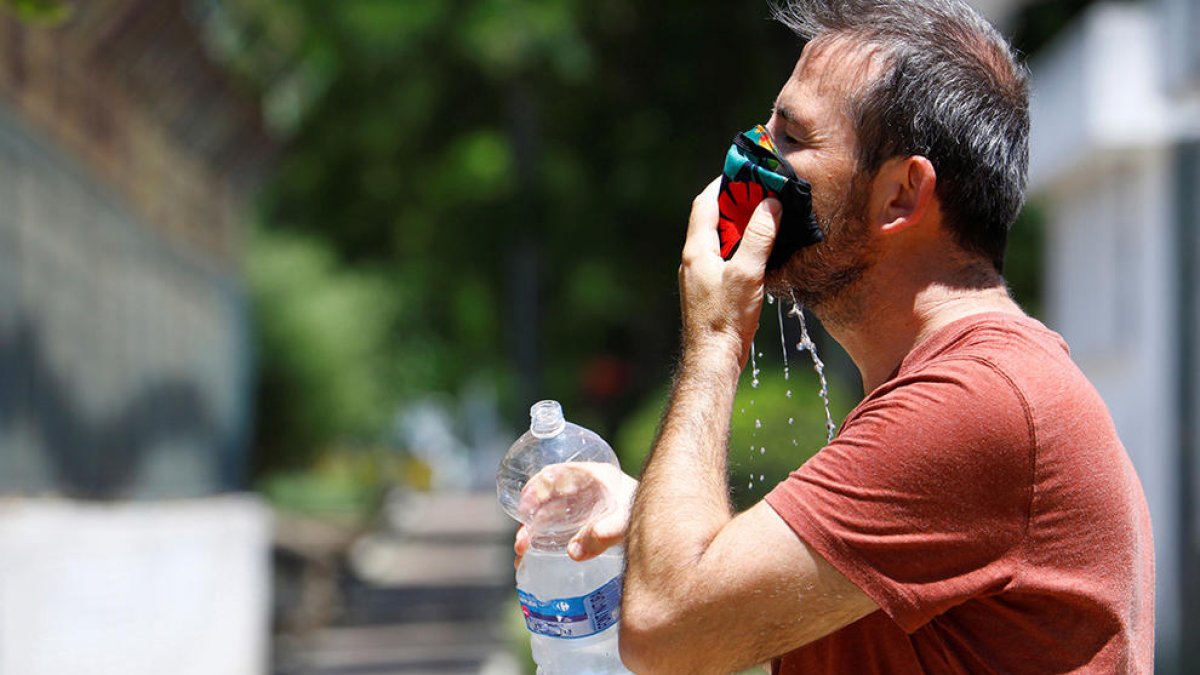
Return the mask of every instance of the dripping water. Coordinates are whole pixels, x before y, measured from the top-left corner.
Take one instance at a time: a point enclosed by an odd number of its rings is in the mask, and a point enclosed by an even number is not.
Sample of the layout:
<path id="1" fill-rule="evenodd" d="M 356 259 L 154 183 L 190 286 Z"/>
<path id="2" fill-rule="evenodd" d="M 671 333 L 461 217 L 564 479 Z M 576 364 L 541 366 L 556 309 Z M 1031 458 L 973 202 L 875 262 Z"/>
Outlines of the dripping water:
<path id="1" fill-rule="evenodd" d="M 828 385 L 824 370 L 824 365 L 817 353 L 816 347 L 808 333 L 802 307 L 792 294 L 793 305 L 788 314 L 798 319 L 801 333 L 800 341 L 795 345 L 798 351 L 808 351 L 813 362 L 813 366 L 818 376 L 820 384 L 820 389 L 819 393 L 822 399 L 826 420 L 827 440 L 831 443 L 836 432 L 836 426 L 833 421 L 830 409 Z"/>

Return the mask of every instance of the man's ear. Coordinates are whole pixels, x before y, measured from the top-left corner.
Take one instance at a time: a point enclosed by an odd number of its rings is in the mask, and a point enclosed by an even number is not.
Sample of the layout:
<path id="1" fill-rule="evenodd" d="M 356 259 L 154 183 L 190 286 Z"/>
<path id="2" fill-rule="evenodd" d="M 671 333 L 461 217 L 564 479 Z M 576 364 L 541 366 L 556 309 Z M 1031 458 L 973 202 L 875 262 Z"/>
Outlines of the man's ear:
<path id="1" fill-rule="evenodd" d="M 937 177 L 932 163 L 926 157 L 916 155 L 894 158 L 884 163 L 877 174 L 875 184 L 878 226 L 881 234 L 894 234 L 906 230 L 922 221 L 929 211 L 935 197 Z"/>

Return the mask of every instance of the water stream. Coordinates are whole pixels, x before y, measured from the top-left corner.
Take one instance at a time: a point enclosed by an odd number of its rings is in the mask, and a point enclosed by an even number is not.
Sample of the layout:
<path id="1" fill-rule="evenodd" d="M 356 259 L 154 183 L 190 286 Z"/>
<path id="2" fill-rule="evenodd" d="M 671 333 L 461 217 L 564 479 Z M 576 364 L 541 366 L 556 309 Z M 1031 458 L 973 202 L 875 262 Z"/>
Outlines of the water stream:
<path id="1" fill-rule="evenodd" d="M 783 361 L 783 372 L 785 381 L 790 381 L 790 376 L 787 345 L 783 319 L 783 303 L 781 302 L 777 307 L 777 314 L 780 336 Z M 788 398 L 792 398 L 792 392 L 790 388 L 785 392 Z"/>
<path id="2" fill-rule="evenodd" d="M 751 360 L 751 370 L 752 378 L 751 385 L 753 389 L 757 389 L 760 383 L 759 378 L 760 371 L 757 365 L 757 349 L 755 344 L 752 340 L 750 356 Z M 756 418 L 754 430 L 752 433 L 752 442 L 750 449 L 752 458 L 757 442 L 757 429 L 761 428 L 761 421 Z M 748 484 L 746 489 L 754 489 L 753 473 Z M 754 407 L 754 398 L 752 397 L 749 402 L 750 407 Z M 765 448 L 760 448 L 760 454 L 765 453 Z M 741 410 L 744 414 L 745 409 Z"/>
<path id="3" fill-rule="evenodd" d="M 824 365 L 817 353 L 816 347 L 808 333 L 802 307 L 792 294 L 793 305 L 788 314 L 798 319 L 801 332 L 800 340 L 795 347 L 800 351 L 808 351 L 813 362 L 813 366 L 818 376 L 820 384 L 820 389 L 819 393 L 822 399 L 826 420 L 827 440 L 831 443 L 836 432 L 836 426 L 832 419 L 829 401 L 828 385 L 824 370 Z"/>
<path id="4" fill-rule="evenodd" d="M 828 441 L 833 441 L 837 428 L 832 418 L 829 399 L 828 383 L 825 374 L 825 367 L 808 332 L 802 306 L 797 302 L 793 293 L 791 309 L 787 311 L 788 316 L 796 318 L 800 328 L 800 340 L 794 347 L 799 351 L 808 351 L 820 384 L 819 394 L 823 403 Z M 776 302 L 776 298 L 769 294 L 765 297 L 769 305 L 776 305 L 781 347 L 783 358 L 783 373 L 785 381 L 790 382 L 790 366 L 784 320 L 783 301 Z M 760 383 L 760 370 L 756 361 L 764 355 L 758 352 L 756 345 L 752 341 L 750 354 L 751 376 L 751 388 L 758 390 Z M 762 428 L 762 419 L 756 416 L 752 430 L 751 457 L 757 448 L 759 455 L 765 455 L 766 447 L 758 447 L 758 430 Z M 755 476 L 751 474 L 747 489 L 754 489 Z M 793 392 L 790 386 L 786 390 L 786 395 L 789 399 L 793 397 Z M 794 427 L 796 418 L 788 417 L 787 424 Z M 765 474 L 759 474 L 757 478 L 761 483 L 765 481 Z M 792 446 L 799 446 L 798 439 L 792 438 Z M 751 408 L 756 404 L 752 396 L 748 404 Z M 742 407 L 741 414 L 746 414 L 746 408 Z"/>

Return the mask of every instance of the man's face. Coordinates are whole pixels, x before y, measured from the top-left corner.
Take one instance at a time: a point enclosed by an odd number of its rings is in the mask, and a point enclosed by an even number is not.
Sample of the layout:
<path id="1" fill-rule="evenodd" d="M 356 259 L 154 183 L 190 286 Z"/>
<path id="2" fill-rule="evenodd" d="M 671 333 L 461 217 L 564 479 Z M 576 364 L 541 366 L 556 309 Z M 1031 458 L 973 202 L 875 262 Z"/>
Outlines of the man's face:
<path id="1" fill-rule="evenodd" d="M 794 292 L 799 303 L 819 309 L 858 281 L 871 265 L 874 257 L 867 220 L 867 209 L 871 184 L 869 177 L 857 174 L 857 138 L 848 111 L 848 98 L 855 87 L 872 75 L 870 54 L 851 47 L 844 39 L 818 39 L 806 47 L 792 75 L 781 91 L 767 126 L 778 148 L 798 175 L 812 184 L 814 214 L 826 236 L 825 242 L 799 250 L 782 268 L 766 276 L 767 290 L 776 294 Z"/>

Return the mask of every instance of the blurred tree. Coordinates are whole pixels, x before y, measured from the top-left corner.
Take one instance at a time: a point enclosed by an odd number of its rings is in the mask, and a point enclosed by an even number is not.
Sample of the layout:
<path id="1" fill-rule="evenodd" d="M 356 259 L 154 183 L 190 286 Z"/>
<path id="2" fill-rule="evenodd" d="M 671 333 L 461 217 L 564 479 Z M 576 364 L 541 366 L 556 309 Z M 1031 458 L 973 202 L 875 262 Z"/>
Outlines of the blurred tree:
<path id="1" fill-rule="evenodd" d="M 1004 275 L 1012 295 L 1028 314 L 1042 318 L 1043 301 L 1042 292 L 1043 271 L 1044 229 L 1045 216 L 1042 206 L 1036 203 L 1029 203 L 1024 209 L 1012 227 L 1009 238 Z"/>
<path id="2" fill-rule="evenodd" d="M 9 7 L 20 19 L 41 23 L 55 24 L 63 21 L 70 16 L 70 9 L 67 4 L 59 0 L 0 0 L 0 7 Z"/>
<path id="3" fill-rule="evenodd" d="M 258 336 L 259 370 L 257 398 L 259 406 L 255 438 L 255 469 L 296 467 L 308 463 L 325 444 L 351 437 L 374 439 L 387 418 L 393 398 L 385 373 L 401 372 L 389 360 L 395 352 L 391 339 L 391 329 L 400 319 L 405 301 L 385 279 L 371 273 L 341 270 L 321 241 L 293 234 L 258 232 L 252 241 L 248 275 L 252 291 Z M 404 354 L 420 353 L 417 345 L 409 345 Z"/>
<path id="4" fill-rule="evenodd" d="M 765 362 L 760 359 L 761 381 L 757 388 L 751 386 L 749 373 L 744 374 L 735 399 L 730 429 L 728 462 L 731 501 L 738 510 L 750 507 L 828 442 L 823 405 L 818 393 L 819 385 L 806 356 L 793 361 L 790 379 L 785 381 L 778 366 L 779 355 L 767 349 Z M 623 471 L 639 476 L 655 437 L 668 393 L 663 387 L 631 415 L 614 440 L 614 448 L 620 457 Z M 840 424 L 858 398 L 844 389 L 834 388 L 831 392 L 831 414 L 835 424 Z M 764 341 L 769 343 L 774 336 L 766 335 Z"/>
<path id="5" fill-rule="evenodd" d="M 390 391 L 397 398 L 423 390 L 452 390 L 469 376 L 483 372 L 502 382 L 514 413 L 541 396 L 560 397 L 577 418 L 610 434 L 628 411 L 661 384 L 669 369 L 677 331 L 674 274 L 690 199 L 717 171 L 732 133 L 763 119 L 799 48 L 787 31 L 765 20 L 766 8 L 742 13 L 676 1 L 647 6 L 625 0 L 594 4 L 571 0 L 422 0 L 327 3 L 310 0 L 227 0 L 219 5 L 215 40 L 236 71 L 262 87 L 272 126 L 289 137 L 276 179 L 263 199 L 262 216 L 268 229 L 300 233 L 329 246 L 335 264 L 373 271 L 405 296 L 408 314 L 422 319 L 390 327 L 397 351 L 421 345 L 424 376 Z"/>
<path id="6" fill-rule="evenodd" d="M 765 119 L 775 94 L 790 72 L 801 46 L 787 30 L 767 19 L 767 3 L 737 8 L 724 3 L 555 0 L 208 0 L 215 45 L 236 72 L 261 89 L 271 127 L 287 141 L 277 175 L 262 199 L 264 229 L 302 236 L 309 246 L 327 249 L 323 270 L 336 279 L 351 268 L 402 300 L 403 312 L 358 306 L 384 334 L 390 369 L 357 366 L 387 404 L 427 391 L 454 391 L 470 377 L 496 380 L 515 424 L 536 398 L 558 397 L 574 419 L 612 438 L 621 421 L 661 389 L 672 365 L 678 322 L 675 274 L 690 200 L 717 172 L 733 133 Z M 259 417 L 270 426 L 283 391 L 265 387 Z M 1036 264 L 1012 260 L 1020 289 L 1036 288 Z M 1023 236 L 1013 255 L 1036 257 L 1036 238 Z M 1038 40 L 1044 42 L 1050 19 L 1036 18 Z M 270 369 L 302 368 L 280 359 Z M 270 341 L 287 337 L 264 332 L 264 353 Z"/>
<path id="7" fill-rule="evenodd" d="M 1017 14 L 1012 31 L 1011 39 L 1018 52 L 1029 55 L 1035 54 L 1049 44 L 1080 14 L 1100 0 L 1040 0 L 1026 2 Z M 1138 2 L 1142 0 L 1121 0 L 1125 2 Z"/>

